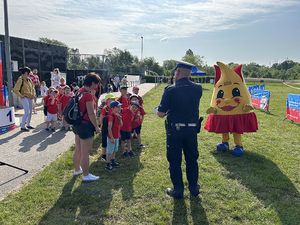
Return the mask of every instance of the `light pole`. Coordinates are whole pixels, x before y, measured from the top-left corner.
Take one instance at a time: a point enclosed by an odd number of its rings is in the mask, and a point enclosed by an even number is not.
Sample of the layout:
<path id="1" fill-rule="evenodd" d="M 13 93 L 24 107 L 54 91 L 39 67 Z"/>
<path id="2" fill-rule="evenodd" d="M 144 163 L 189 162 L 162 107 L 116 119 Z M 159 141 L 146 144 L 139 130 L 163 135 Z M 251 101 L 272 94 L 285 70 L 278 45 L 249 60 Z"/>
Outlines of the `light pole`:
<path id="1" fill-rule="evenodd" d="M 141 62 L 143 59 L 143 36 L 141 36 Z"/>
<path id="2" fill-rule="evenodd" d="M 13 101 L 12 90 L 13 86 L 12 75 L 11 61 L 10 42 L 9 32 L 8 19 L 8 13 L 7 0 L 4 0 L 4 16 L 5 34 L 5 55 L 6 67 L 6 71 L 8 83 L 8 92 L 9 102 L 9 106 L 13 106 Z"/>

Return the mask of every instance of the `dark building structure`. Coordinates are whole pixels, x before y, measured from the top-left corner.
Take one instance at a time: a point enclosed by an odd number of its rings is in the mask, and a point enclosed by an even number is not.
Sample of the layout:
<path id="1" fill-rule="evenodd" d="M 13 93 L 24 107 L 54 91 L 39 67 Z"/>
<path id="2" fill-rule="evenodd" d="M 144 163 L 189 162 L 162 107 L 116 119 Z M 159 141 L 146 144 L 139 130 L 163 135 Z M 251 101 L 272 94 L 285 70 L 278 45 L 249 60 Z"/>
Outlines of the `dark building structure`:
<path id="1" fill-rule="evenodd" d="M 59 68 L 60 72 L 67 73 L 67 58 L 68 50 L 66 47 L 49 44 L 36 41 L 19 38 L 14 37 L 10 37 L 11 51 L 11 61 L 17 61 L 18 68 L 26 66 L 30 67 L 32 69 L 37 68 L 39 72 L 40 80 L 46 81 L 48 86 L 50 85 L 50 79 L 51 75 L 50 72 L 55 68 Z M 3 63 L 3 76 L 5 83 L 7 82 L 5 63 Z M 19 76 L 19 72 L 13 71 L 13 81 L 15 82 Z M 2 41 L 3 51 L 4 53 L 4 36 L 0 34 L 0 41 Z M 4 62 L 5 59 L 3 55 Z"/>

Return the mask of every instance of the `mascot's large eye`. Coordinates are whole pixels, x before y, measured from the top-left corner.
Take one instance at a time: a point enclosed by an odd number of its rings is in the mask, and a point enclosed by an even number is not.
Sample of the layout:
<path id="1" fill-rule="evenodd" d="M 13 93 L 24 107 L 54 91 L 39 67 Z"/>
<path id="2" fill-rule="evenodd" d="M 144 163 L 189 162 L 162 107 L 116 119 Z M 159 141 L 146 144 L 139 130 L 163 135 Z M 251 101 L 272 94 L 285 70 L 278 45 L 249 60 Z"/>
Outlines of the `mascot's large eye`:
<path id="1" fill-rule="evenodd" d="M 240 90 L 238 88 L 234 88 L 232 91 L 232 96 L 235 97 L 240 96 Z"/>
<path id="2" fill-rule="evenodd" d="M 224 91 L 223 90 L 219 90 L 217 94 L 217 98 L 223 98 L 224 95 Z"/>

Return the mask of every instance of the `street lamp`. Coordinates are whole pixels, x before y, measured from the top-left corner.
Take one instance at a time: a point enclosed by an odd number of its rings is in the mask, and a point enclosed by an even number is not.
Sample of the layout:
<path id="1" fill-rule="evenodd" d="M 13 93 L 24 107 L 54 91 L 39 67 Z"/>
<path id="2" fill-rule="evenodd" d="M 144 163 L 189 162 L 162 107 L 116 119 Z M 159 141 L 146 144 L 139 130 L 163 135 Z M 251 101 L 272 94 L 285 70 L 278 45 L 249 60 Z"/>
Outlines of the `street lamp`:
<path id="1" fill-rule="evenodd" d="M 9 31 L 8 20 L 8 13 L 7 0 L 4 0 L 4 16 L 5 34 L 5 55 L 6 67 L 6 71 L 8 83 L 8 92 L 9 102 L 9 106 L 13 106 L 13 101 L 12 90 L 13 86 L 12 77 L 11 58 L 10 43 Z"/>
<path id="2" fill-rule="evenodd" d="M 143 36 L 141 36 L 141 62 L 143 59 Z"/>

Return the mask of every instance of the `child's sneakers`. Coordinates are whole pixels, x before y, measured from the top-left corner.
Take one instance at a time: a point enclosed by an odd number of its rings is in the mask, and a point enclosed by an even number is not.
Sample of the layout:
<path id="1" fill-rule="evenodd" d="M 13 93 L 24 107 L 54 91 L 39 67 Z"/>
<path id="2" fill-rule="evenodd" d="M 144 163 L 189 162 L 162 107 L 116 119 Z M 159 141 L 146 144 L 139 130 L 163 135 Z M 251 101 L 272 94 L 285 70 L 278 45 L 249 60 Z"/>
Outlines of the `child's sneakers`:
<path id="1" fill-rule="evenodd" d="M 116 168 L 120 167 L 120 163 L 117 162 L 113 159 L 111 162 L 112 167 L 115 168 Z"/>
<path id="2" fill-rule="evenodd" d="M 129 157 L 134 157 L 135 155 L 133 151 L 131 149 L 128 153 Z"/>
<path id="3" fill-rule="evenodd" d="M 100 160 L 104 162 L 106 162 L 106 155 L 104 154 L 102 154 Z"/>
<path id="4" fill-rule="evenodd" d="M 86 176 L 83 176 L 82 181 L 85 182 L 91 182 L 99 180 L 99 176 L 96 176 L 90 173 Z"/>
<path id="5" fill-rule="evenodd" d="M 50 131 L 50 129 L 48 128 L 44 129 L 47 131 Z"/>
<path id="6" fill-rule="evenodd" d="M 114 170 L 113 169 L 112 163 L 107 163 L 106 167 L 105 168 L 106 170 L 110 171 Z"/>
<path id="7" fill-rule="evenodd" d="M 140 148 L 145 148 L 145 145 L 144 144 L 140 144 L 139 147 Z"/>
<path id="8" fill-rule="evenodd" d="M 121 155 L 125 158 L 129 157 L 129 153 L 126 151 Z"/>
<path id="9" fill-rule="evenodd" d="M 54 132 L 55 132 L 55 128 L 51 128 L 51 131 Z"/>

